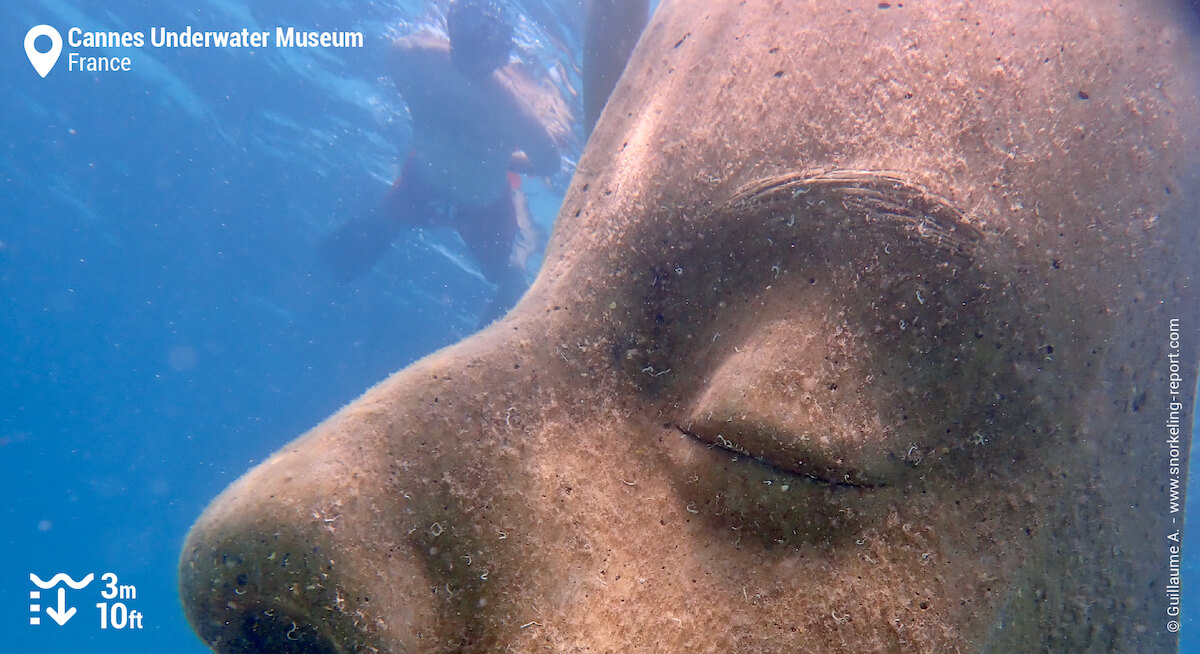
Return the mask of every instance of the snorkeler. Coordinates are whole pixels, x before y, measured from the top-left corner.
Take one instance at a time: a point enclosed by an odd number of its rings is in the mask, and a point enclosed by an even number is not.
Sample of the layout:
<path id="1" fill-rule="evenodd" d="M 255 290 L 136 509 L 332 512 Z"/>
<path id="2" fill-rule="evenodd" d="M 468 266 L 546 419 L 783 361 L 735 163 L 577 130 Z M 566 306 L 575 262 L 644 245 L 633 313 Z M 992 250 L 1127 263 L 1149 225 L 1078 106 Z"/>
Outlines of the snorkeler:
<path id="1" fill-rule="evenodd" d="M 321 245 L 322 255 L 340 282 L 350 281 L 368 271 L 385 252 L 403 227 L 446 226 L 455 229 L 468 247 L 486 279 L 497 286 L 497 294 L 481 319 L 483 325 L 500 316 L 518 299 L 525 287 L 525 261 L 533 248 L 530 244 L 534 230 L 520 186 L 520 174 L 548 176 L 560 171 L 559 149 L 530 96 L 538 87 L 508 58 L 513 45 L 513 29 L 495 0 L 459 0 L 451 5 L 447 17 L 448 39 L 428 32 L 397 39 L 389 50 L 389 71 L 412 116 L 413 144 L 399 176 L 378 208 L 337 228 Z"/>

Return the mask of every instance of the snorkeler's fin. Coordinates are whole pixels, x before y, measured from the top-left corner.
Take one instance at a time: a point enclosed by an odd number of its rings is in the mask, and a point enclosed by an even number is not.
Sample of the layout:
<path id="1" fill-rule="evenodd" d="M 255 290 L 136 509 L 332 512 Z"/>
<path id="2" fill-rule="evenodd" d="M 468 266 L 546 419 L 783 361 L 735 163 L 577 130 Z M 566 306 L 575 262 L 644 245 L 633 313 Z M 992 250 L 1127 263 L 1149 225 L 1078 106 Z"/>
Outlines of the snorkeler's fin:
<path id="1" fill-rule="evenodd" d="M 347 283 L 361 276 L 370 270 L 389 248 L 401 228 L 400 222 L 380 211 L 372 211 L 364 216 L 351 220 L 339 227 L 323 239 L 319 247 L 321 256 L 339 283 Z"/>
<path id="2" fill-rule="evenodd" d="M 589 0 L 584 38 L 583 73 L 584 130 L 585 136 L 590 134 L 619 78 L 648 20 L 648 0 Z"/>

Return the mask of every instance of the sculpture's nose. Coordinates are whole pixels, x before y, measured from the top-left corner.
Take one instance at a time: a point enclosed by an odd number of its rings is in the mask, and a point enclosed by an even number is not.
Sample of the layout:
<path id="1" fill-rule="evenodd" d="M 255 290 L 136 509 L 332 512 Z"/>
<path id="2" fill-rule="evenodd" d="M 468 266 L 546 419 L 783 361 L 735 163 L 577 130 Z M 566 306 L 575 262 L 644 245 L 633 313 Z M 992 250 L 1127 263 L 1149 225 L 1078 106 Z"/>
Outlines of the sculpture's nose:
<path id="1" fill-rule="evenodd" d="M 188 618 L 203 641 L 219 653 L 286 652 L 324 653 L 346 651 L 344 644 L 379 647 L 380 638 L 361 628 L 379 599 L 366 593 L 362 556 L 372 558 L 364 548 L 363 529 L 370 512 L 362 496 L 372 472 L 361 465 L 364 455 L 338 426 L 348 419 L 343 416 L 332 420 L 280 452 L 231 486 L 208 508 L 189 534 L 181 559 L 181 590 Z M 349 651 L 371 650 L 351 647 Z"/>
<path id="2" fill-rule="evenodd" d="M 409 651 L 457 626 L 457 618 L 446 612 L 447 600 L 464 602 L 481 571 L 465 565 L 483 560 L 478 548 L 460 552 L 455 545 L 471 541 L 466 525 L 479 517 L 474 500 L 463 500 L 483 483 L 491 483 L 487 470 L 503 476 L 505 455 L 495 450 L 491 429 L 505 428 L 505 411 L 513 412 L 514 397 L 495 388 L 505 380 L 494 367 L 480 364 L 479 349 L 464 343 L 397 374 L 301 438 L 293 442 L 229 487 L 207 508 L 187 538 L 181 558 L 181 591 L 187 617 L 201 638 L 217 652 L 284 652 Z"/>

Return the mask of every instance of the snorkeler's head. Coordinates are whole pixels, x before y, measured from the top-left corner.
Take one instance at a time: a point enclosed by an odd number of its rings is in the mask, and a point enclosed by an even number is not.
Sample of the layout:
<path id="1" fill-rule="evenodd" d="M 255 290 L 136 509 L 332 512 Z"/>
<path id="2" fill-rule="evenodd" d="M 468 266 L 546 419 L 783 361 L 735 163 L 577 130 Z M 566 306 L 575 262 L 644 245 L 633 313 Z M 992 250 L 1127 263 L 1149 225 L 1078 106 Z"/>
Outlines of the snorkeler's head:
<path id="1" fill-rule="evenodd" d="M 452 62 L 461 73 L 473 77 L 484 76 L 507 63 L 513 40 L 513 28 L 507 21 L 503 7 L 494 0 L 457 0 L 450 5 L 447 20 L 447 26 L 450 39 Z"/>

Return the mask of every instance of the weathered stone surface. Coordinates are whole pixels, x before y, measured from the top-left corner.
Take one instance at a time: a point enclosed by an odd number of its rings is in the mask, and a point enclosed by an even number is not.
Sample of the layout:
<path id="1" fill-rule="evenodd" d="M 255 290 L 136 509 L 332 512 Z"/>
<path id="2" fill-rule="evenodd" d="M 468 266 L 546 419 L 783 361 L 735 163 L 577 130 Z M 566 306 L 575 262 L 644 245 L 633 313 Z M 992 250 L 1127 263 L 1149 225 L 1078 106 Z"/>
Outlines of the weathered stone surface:
<path id="1" fill-rule="evenodd" d="M 578 166 L 539 280 L 510 316 L 479 335 L 401 371 L 234 483 L 201 517 L 186 543 L 181 564 L 183 600 L 198 634 L 220 651 L 557 652 L 1172 652 L 1175 638 L 1166 632 L 1167 535 L 1174 529 L 1166 509 L 1167 321 L 1181 319 L 1184 394 L 1194 386 L 1197 357 L 1200 180 L 1197 19 L 1183 2 L 1027 2 L 917 3 L 673 0 L 663 3 L 644 35 Z"/>

